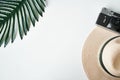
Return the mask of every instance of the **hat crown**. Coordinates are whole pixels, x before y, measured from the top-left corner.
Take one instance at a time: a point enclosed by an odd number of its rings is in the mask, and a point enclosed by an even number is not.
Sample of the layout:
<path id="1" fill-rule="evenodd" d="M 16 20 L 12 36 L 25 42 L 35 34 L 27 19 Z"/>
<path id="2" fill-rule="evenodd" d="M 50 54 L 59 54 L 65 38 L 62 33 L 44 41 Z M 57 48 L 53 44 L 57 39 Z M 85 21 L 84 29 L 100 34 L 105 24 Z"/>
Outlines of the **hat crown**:
<path id="1" fill-rule="evenodd" d="M 104 48 L 103 52 L 102 53 L 102 60 L 105 67 L 109 73 L 115 76 L 116 76 L 120 77 L 120 37 L 119 37 L 117 38 L 116 38 L 112 40 L 107 44 L 106 45 Z"/>

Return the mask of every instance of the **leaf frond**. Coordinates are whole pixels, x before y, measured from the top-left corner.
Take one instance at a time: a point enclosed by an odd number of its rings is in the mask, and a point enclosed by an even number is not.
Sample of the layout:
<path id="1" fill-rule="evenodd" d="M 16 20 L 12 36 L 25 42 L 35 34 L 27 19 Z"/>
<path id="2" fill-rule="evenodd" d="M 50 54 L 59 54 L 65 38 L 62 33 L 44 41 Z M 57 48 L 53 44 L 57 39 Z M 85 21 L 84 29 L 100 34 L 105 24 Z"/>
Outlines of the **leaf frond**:
<path id="1" fill-rule="evenodd" d="M 0 0 L 0 47 L 3 43 L 5 47 L 6 45 L 7 47 L 7 45 L 10 41 L 11 39 L 11 42 L 14 42 L 15 39 L 18 32 L 19 32 L 20 38 L 23 39 L 24 35 L 27 35 L 27 31 L 28 32 L 30 28 L 30 26 L 31 22 L 33 26 L 35 26 L 35 22 L 39 20 L 39 15 L 42 16 L 43 16 L 43 12 L 45 11 L 46 4 L 46 0 Z"/>

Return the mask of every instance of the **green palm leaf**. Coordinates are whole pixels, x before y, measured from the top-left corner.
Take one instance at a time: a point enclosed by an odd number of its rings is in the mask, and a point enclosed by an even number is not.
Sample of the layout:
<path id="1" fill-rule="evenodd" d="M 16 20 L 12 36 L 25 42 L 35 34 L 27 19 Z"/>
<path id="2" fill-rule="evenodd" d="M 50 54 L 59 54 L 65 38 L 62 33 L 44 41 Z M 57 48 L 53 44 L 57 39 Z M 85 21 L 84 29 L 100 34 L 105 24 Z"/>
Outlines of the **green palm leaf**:
<path id="1" fill-rule="evenodd" d="M 34 24 L 32 25 L 35 26 L 35 22 L 38 21 L 39 17 L 40 16 L 38 15 L 43 16 L 44 8 L 45 8 L 45 4 L 46 0 L 0 0 L 0 47 L 3 43 L 5 47 L 9 42 L 11 39 L 11 42 L 15 42 L 14 41 L 16 37 L 17 32 L 19 32 L 20 38 L 23 39 L 23 36 L 26 35 L 30 28 L 30 23 Z"/>

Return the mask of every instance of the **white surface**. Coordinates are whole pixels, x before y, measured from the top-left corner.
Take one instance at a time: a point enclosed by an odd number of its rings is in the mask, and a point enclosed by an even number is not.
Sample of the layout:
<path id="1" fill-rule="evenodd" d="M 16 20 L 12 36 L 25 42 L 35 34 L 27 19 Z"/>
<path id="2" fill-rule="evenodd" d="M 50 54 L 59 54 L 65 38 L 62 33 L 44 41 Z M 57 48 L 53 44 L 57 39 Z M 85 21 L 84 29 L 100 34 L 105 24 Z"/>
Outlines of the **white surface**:
<path id="1" fill-rule="evenodd" d="M 49 0 L 48 2 L 49 4 L 47 8 L 43 18 L 40 18 L 40 19 L 39 23 L 37 23 L 35 28 L 31 27 L 30 31 L 27 36 L 26 35 L 22 41 L 18 38 L 17 38 L 13 44 L 9 44 L 6 48 L 1 47 L 0 50 L 0 80 L 87 80 L 87 78 L 83 70 L 81 59 L 81 54 L 82 46 L 88 34 L 95 26 L 95 22 L 101 9 L 101 8 L 106 6 L 111 8 L 119 12 L 120 12 L 120 8 L 119 3 L 120 5 L 120 0 Z"/>

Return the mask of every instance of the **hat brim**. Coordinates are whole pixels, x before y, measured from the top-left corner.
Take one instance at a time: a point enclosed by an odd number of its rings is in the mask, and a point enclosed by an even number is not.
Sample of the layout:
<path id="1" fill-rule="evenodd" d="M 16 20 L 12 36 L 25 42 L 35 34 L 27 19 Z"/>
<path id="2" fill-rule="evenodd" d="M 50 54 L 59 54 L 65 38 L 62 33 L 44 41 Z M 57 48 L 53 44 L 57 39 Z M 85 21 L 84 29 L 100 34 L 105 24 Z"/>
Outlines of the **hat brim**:
<path id="1" fill-rule="evenodd" d="M 108 29 L 104 28 L 100 26 L 99 26 L 95 28 L 90 34 L 86 40 L 84 46 L 83 45 L 82 56 L 82 60 L 84 69 L 87 75 L 89 80 L 120 80 L 120 78 L 115 77 L 110 75 L 106 72 L 105 71 L 101 66 L 99 60 L 100 49 L 101 49 L 103 44 L 110 39 L 116 36 L 119 36 L 119 34 L 115 32 Z"/>

